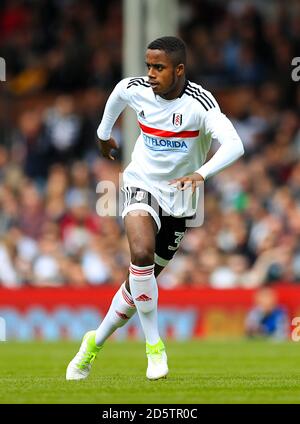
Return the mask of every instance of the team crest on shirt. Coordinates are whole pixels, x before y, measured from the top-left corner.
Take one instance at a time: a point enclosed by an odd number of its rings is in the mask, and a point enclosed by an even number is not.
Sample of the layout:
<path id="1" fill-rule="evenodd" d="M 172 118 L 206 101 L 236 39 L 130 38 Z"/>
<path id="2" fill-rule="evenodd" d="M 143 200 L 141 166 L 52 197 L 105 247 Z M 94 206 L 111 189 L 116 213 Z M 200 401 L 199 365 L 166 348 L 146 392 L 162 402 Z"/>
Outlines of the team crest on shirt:
<path id="1" fill-rule="evenodd" d="M 136 196 L 135 194 L 135 199 L 139 202 L 143 200 L 145 198 L 146 194 L 146 192 L 142 191 L 137 191 Z"/>
<path id="2" fill-rule="evenodd" d="M 174 112 L 172 121 L 174 126 L 176 127 L 180 127 L 182 123 L 182 114 L 176 113 L 175 114 Z"/>

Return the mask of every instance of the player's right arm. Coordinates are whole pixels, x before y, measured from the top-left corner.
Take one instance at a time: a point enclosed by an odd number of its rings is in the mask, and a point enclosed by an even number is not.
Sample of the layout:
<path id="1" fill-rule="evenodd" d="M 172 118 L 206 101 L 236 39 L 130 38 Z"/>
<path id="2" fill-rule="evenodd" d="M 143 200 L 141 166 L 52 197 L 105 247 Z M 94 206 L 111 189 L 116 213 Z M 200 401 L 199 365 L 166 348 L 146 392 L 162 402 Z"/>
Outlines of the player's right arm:
<path id="1" fill-rule="evenodd" d="M 112 155 L 111 151 L 114 150 L 118 149 L 118 146 L 114 138 L 110 137 L 110 139 L 109 140 L 105 140 L 99 139 L 99 148 L 103 156 L 104 157 L 111 160 L 115 160 L 115 159 Z"/>
<path id="2" fill-rule="evenodd" d="M 118 148 L 116 141 L 111 137 L 111 132 L 114 124 L 119 116 L 125 108 L 129 101 L 129 94 L 126 88 L 128 83 L 129 78 L 127 78 L 120 81 L 116 86 L 113 91 L 110 95 L 107 101 L 100 125 L 97 130 L 97 135 L 99 139 L 99 147 L 101 152 L 104 157 L 114 161 L 114 158 L 111 153 L 112 150 Z"/>

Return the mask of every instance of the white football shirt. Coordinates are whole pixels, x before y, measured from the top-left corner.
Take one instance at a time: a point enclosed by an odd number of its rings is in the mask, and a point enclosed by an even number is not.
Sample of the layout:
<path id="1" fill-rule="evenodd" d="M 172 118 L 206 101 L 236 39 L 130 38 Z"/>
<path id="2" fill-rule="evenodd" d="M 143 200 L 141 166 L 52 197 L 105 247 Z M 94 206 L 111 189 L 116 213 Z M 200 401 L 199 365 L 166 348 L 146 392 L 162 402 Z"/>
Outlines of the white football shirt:
<path id="1" fill-rule="evenodd" d="M 154 93 L 148 82 L 148 78 L 144 76 L 133 78 L 125 78 L 118 83 L 108 99 L 102 119 L 97 132 L 99 138 L 106 141 L 110 138 L 113 125 L 120 114 L 127 105 L 135 110 L 141 131 L 134 148 L 131 162 L 124 171 L 123 177 L 124 187 L 138 187 L 148 191 L 155 196 L 163 210 L 174 216 L 192 216 L 195 212 L 197 204 L 193 198 L 190 189 L 186 191 L 183 202 L 182 191 L 169 184 L 170 179 L 179 178 L 198 171 L 205 179 L 225 168 L 243 154 L 243 145 L 233 126 L 227 117 L 221 112 L 217 102 L 210 92 L 198 85 L 187 80 L 180 96 L 172 100 L 166 100 Z M 206 157 L 213 139 L 217 139 L 221 146 L 209 161 L 205 164 Z"/>

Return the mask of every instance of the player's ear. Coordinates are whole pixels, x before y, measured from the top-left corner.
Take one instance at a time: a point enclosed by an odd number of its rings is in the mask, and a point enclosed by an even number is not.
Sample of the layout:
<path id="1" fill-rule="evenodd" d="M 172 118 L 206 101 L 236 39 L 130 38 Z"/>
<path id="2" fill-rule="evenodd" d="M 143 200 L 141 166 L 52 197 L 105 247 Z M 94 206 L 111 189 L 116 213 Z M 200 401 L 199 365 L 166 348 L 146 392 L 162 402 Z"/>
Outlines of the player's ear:
<path id="1" fill-rule="evenodd" d="M 185 67 L 184 64 L 181 64 L 177 65 L 176 69 L 176 73 L 178 77 L 179 77 L 183 76 L 185 71 Z"/>

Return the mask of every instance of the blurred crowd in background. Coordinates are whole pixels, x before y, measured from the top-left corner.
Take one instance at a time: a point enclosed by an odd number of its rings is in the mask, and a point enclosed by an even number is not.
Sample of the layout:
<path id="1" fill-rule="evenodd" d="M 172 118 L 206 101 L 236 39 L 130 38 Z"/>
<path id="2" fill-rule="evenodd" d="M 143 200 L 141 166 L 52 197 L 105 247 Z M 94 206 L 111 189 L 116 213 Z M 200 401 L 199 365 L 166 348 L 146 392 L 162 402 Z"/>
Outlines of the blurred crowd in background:
<path id="1" fill-rule="evenodd" d="M 0 56 L 7 60 L 6 81 L 0 84 L 0 286 L 17 287 L 26 285 L 41 286 L 120 284 L 126 276 L 130 258 L 122 221 L 119 217 L 99 217 L 95 211 L 99 196 L 95 189 L 98 182 L 109 180 L 118 183 L 121 170 L 122 148 L 122 119 L 118 120 L 113 135 L 121 146 L 115 162 L 101 158 L 96 145 L 96 130 L 101 118 L 106 99 L 116 83 L 122 78 L 122 1 L 72 0 L 8 0 L 0 3 Z M 185 285 L 221 288 L 242 287 L 258 287 L 284 282 L 300 283 L 300 84 L 292 80 L 292 60 L 300 51 L 300 18 L 299 1 L 213 1 L 181 0 L 180 5 L 180 36 L 186 41 L 189 57 L 188 78 L 212 91 L 240 135 L 246 151 L 243 159 L 208 181 L 205 188 L 205 217 L 203 226 L 188 231 L 177 254 L 159 278 L 159 286 L 169 288 Z"/>

